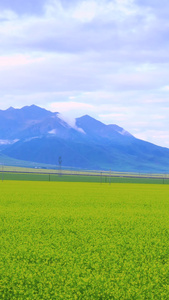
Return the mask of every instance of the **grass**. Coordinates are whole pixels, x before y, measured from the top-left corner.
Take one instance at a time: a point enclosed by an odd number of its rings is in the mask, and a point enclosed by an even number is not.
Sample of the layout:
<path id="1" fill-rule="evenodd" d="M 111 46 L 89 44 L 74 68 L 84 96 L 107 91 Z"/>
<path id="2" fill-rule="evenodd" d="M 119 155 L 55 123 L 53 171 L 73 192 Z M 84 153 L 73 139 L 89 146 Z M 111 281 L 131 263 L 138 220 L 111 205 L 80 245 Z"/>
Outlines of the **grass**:
<path id="1" fill-rule="evenodd" d="M 117 299 L 169 299 L 169 203 L 168 199 L 169 191 L 169 185 L 129 184 L 116 184 L 54 182 L 0 181 L 1 196 L 0 201 L 0 283 L 0 299 Z"/>
<path id="2" fill-rule="evenodd" d="M 1 165 L 0 172 L 0 181 L 7 180 L 15 180 L 38 181 L 44 181 L 79 182 L 86 182 L 109 183 L 146 183 L 153 184 L 151 183 L 160 184 L 169 184 L 169 174 L 159 174 L 153 173 L 155 174 L 125 172 L 107 171 L 100 171 L 92 170 L 94 171 L 80 170 L 70 170 L 62 169 L 61 171 L 58 169 L 49 169 L 31 168 L 11 166 Z"/>
<path id="3" fill-rule="evenodd" d="M 110 172 L 101 172 L 91 171 L 93 172 L 85 171 L 74 171 L 62 170 L 61 174 L 56 170 L 31 169 L 25 168 L 15 168 L 4 166 L 4 170 L 0 170 L 0 181 L 9 180 L 13 180 L 38 181 L 48 181 L 71 182 L 78 182 L 113 183 L 138 183 L 161 184 L 169 184 L 169 174 L 148 174 L 126 173 L 117 173 L 115 172 L 110 174 Z"/>

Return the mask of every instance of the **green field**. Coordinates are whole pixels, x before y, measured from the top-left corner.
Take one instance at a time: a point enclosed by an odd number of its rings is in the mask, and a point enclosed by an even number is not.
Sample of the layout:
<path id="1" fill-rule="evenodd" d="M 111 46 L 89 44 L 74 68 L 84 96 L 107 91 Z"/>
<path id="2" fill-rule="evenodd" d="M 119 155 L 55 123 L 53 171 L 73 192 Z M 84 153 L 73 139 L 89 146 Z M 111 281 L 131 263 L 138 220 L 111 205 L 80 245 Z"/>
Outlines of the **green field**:
<path id="1" fill-rule="evenodd" d="M 91 172 L 77 172 L 63 171 L 61 175 L 54 170 L 39 170 L 39 173 L 36 169 L 29 171 L 29 169 L 25 169 L 25 172 L 22 172 L 22 170 L 20 167 L 19 171 L 10 171 L 10 169 L 4 172 L 0 171 L 0 181 L 8 180 L 40 181 L 46 181 L 69 182 L 82 182 L 109 183 L 137 183 L 160 184 L 169 184 L 169 175 L 159 174 L 146 174 L 140 175 L 132 173 L 114 173 L 110 176 L 108 172 L 103 173 L 99 172 L 91 174 Z"/>
<path id="2" fill-rule="evenodd" d="M 0 263 L 0 299 L 10 300 L 15 299 L 88 299 L 134 299 L 169 299 L 169 185 L 117 183 L 108 184 L 102 183 L 88 183 L 36 181 L 0 181 Z"/>

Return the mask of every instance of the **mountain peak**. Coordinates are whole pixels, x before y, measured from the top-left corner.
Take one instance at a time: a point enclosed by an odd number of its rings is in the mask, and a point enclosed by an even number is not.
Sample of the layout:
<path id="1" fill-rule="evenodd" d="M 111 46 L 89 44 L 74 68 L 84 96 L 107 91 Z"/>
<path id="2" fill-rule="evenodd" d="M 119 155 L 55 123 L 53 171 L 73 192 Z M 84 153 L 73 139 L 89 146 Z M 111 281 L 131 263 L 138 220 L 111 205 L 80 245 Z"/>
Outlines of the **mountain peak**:
<path id="1" fill-rule="evenodd" d="M 89 116 L 91 115 L 85 114 L 87 115 L 83 115 L 82 117 L 76 119 L 87 120 L 91 120 L 95 122 L 98 122 L 103 124 L 103 123 L 97 120 L 93 117 Z"/>
<path id="2" fill-rule="evenodd" d="M 15 107 L 14 109 L 11 105 L 8 109 L 5 110 L 7 111 L 11 111 L 15 110 Z"/>
<path id="3" fill-rule="evenodd" d="M 53 113 L 45 109 L 40 107 L 33 104 L 34 105 L 29 106 L 25 106 L 20 109 L 20 113 L 24 119 L 37 120 L 45 119 L 46 118 L 50 117 L 55 114 L 57 113 Z"/>
<path id="4" fill-rule="evenodd" d="M 33 104 L 34 105 L 26 106 L 23 107 L 19 110 L 23 110 L 21 111 L 26 110 L 33 111 L 31 110 L 42 111 L 48 111 L 45 109 L 40 107 Z"/>
<path id="5" fill-rule="evenodd" d="M 83 126 L 85 126 L 85 130 L 89 129 L 90 130 L 95 128 L 99 129 L 97 128 L 101 128 L 107 125 L 105 125 L 105 124 L 99 121 L 88 115 L 85 115 L 79 118 L 76 118 L 76 125 L 79 127 L 83 128 Z"/>

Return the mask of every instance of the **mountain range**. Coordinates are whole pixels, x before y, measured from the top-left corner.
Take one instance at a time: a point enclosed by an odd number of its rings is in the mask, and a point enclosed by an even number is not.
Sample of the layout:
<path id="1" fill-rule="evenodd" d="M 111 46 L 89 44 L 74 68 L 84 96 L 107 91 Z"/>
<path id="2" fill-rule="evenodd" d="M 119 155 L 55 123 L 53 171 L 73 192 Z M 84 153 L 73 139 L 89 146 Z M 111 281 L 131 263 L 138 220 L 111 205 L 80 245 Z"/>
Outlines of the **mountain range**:
<path id="1" fill-rule="evenodd" d="M 62 160 L 62 166 L 66 168 L 76 168 L 98 170 L 126 171 L 139 172 L 152 172 L 157 173 L 168 172 L 169 168 L 169 149 L 162 147 L 153 144 L 136 138 L 124 129 L 115 124 L 107 125 L 95 119 L 88 115 L 85 115 L 75 120 L 74 124 L 70 124 L 64 120 L 58 112 L 51 112 L 43 108 L 33 105 L 17 109 L 11 107 L 6 110 L 0 110 L 0 157 L 4 155 L 10 159 L 13 158 L 17 160 L 55 165 L 59 164 L 58 160 L 60 156 Z"/>

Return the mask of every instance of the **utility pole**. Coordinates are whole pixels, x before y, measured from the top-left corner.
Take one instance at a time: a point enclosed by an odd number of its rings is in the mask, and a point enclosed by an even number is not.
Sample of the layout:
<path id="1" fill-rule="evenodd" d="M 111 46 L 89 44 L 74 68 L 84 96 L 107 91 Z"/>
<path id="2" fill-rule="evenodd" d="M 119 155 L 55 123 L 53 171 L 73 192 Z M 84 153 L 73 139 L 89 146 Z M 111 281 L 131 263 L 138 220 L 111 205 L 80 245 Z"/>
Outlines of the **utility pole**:
<path id="1" fill-rule="evenodd" d="M 100 182 L 102 185 L 102 171 L 100 174 Z"/>
<path id="2" fill-rule="evenodd" d="M 2 183 L 3 181 L 4 176 L 4 172 L 3 163 L 2 165 Z"/>
<path id="3" fill-rule="evenodd" d="M 59 165 L 60 175 L 61 177 L 61 170 L 62 158 L 63 157 L 59 156 L 58 161 Z"/>

